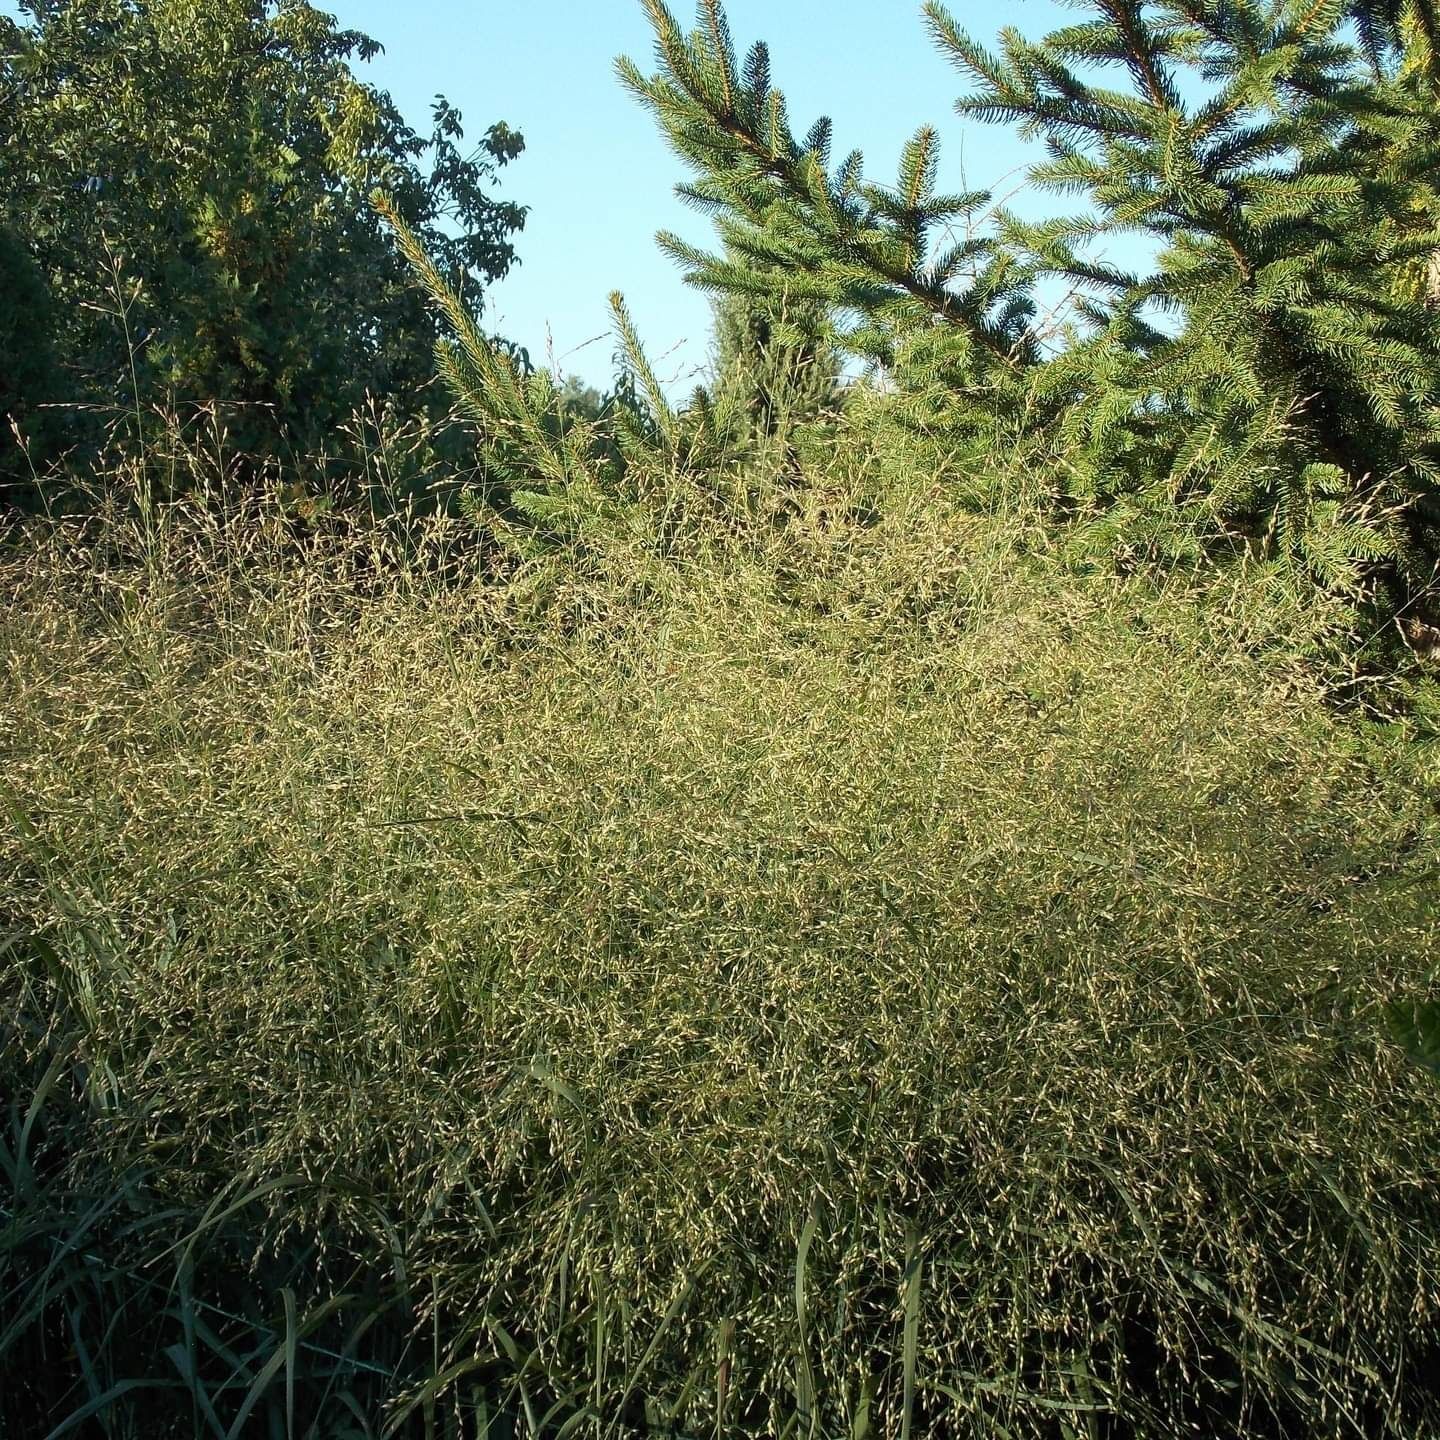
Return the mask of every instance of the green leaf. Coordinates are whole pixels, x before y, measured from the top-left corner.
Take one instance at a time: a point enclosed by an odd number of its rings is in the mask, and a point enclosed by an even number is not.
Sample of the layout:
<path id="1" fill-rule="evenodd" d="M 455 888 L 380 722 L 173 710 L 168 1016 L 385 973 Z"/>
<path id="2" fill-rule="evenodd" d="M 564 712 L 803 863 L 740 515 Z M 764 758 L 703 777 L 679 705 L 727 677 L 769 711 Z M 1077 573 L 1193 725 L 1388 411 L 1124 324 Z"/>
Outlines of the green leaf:
<path id="1" fill-rule="evenodd" d="M 1440 1080 L 1440 1000 L 1407 1000 L 1394 1002 L 1386 1007 L 1385 1016 L 1391 1037 L 1413 1063 L 1420 1065 Z"/>

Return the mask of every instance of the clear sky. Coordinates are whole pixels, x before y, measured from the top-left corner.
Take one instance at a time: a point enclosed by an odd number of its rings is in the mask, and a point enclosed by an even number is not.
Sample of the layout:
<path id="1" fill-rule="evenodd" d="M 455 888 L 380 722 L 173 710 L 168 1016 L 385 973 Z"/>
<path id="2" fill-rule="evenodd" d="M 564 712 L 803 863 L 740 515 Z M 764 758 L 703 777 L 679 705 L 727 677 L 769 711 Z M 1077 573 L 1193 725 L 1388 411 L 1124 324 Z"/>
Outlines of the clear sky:
<path id="1" fill-rule="evenodd" d="M 316 0 L 387 47 L 365 77 L 391 93 L 412 125 L 423 131 L 432 95 L 443 92 L 462 112 L 470 135 L 501 119 L 524 132 L 528 149 L 502 173 L 505 196 L 532 207 L 517 247 L 522 263 L 487 295 L 486 325 L 528 347 L 537 364 L 553 353 L 558 367 L 604 387 L 611 374 L 607 295 L 623 290 L 657 371 L 679 391 L 686 391 L 707 359 L 710 314 L 706 297 L 688 287 L 652 242 L 656 229 L 671 228 L 699 243 L 709 241 L 711 225 L 675 198 L 672 187 L 686 175 L 649 118 L 615 79 L 613 57 L 626 52 L 650 70 L 651 32 L 638 0 Z M 891 182 L 903 144 L 921 123 L 935 124 L 942 137 L 941 186 L 1012 189 L 1028 152 L 1007 129 L 959 121 L 952 107 L 964 81 L 931 46 L 913 0 L 731 0 L 726 7 L 738 50 L 761 38 L 770 44 L 774 82 L 785 90 L 797 134 L 823 113 L 835 120 L 834 154 L 862 148 L 870 178 Z M 1052 0 L 1021 0 L 987 5 L 955 0 L 950 8 L 975 35 L 989 40 L 1003 24 L 1043 33 L 1065 14 Z M 671 5 L 687 26 L 694 15 L 691 0 Z"/>

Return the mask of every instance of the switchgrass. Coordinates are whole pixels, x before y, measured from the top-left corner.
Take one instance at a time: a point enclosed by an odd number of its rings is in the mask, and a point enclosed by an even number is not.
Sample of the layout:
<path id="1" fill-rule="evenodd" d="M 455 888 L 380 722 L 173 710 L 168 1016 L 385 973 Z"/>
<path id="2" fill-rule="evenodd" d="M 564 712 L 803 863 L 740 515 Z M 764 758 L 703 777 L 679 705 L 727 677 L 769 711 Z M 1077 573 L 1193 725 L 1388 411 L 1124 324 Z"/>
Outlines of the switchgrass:
<path id="1" fill-rule="evenodd" d="M 1440 935 L 1434 888 L 1435 805 L 1416 752 L 1339 714 L 1290 656 L 1303 621 L 1247 577 L 1070 578 L 1000 521 L 966 517 L 921 486 L 872 515 L 837 483 L 744 537 L 698 534 L 663 564 L 634 551 L 540 559 L 499 576 L 436 520 L 395 548 L 376 530 L 284 536 L 245 514 L 172 507 L 141 544 L 118 527 L 46 522 L 14 535 L 3 560 L 0 883 L 10 1119 L 0 1293 L 0 1412 L 41 1434 L 71 1414 L 120 1434 L 398 1432 L 581 1434 L 1109 1436 L 1440 1434 L 1440 1196 L 1435 1187 L 1440 1091 L 1386 1043 L 1379 1006 L 1424 984 Z"/>

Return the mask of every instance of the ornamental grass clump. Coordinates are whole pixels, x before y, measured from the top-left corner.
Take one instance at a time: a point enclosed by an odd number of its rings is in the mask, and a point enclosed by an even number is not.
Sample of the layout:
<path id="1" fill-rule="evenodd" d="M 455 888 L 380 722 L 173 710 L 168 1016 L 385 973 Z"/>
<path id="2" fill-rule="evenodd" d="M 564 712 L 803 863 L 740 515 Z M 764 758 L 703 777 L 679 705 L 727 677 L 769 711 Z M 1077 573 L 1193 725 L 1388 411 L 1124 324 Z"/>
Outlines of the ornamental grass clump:
<path id="1" fill-rule="evenodd" d="M 40 1434 L 75 1412 L 223 1434 L 267 1416 L 295 1434 L 475 1432 L 485 1416 L 534 1434 L 1420 1435 L 1436 1432 L 1440 1091 L 1385 1038 L 1382 1002 L 1423 990 L 1440 935 L 1431 874 L 1436 821 L 1422 755 L 1336 712 L 1289 654 L 1301 623 L 1237 571 L 1223 578 L 1079 579 L 919 482 L 871 516 L 840 465 L 780 529 L 692 536 L 681 560 L 597 551 L 582 568 L 547 553 L 496 576 L 485 554 L 424 567 L 335 522 L 299 543 L 209 511 L 167 510 L 143 547 L 53 523 L 4 554 L 1 865 L 7 1121 L 0 1413 Z"/>

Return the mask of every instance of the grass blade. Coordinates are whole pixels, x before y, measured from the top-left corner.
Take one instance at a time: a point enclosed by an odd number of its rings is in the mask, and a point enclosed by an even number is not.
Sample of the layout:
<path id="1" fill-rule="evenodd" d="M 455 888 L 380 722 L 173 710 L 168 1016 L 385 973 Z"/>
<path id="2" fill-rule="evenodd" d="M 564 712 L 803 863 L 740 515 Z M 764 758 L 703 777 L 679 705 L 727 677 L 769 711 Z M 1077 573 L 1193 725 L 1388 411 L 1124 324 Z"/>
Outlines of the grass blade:
<path id="1" fill-rule="evenodd" d="M 798 1336 L 796 1390 L 798 1423 L 813 1437 L 818 1426 L 815 1380 L 809 1352 L 806 1286 L 809 1251 L 818 1227 L 819 1210 L 818 1201 L 812 1208 L 800 1234 L 795 1265 L 794 1295 Z"/>
<path id="2" fill-rule="evenodd" d="M 907 1227 L 906 1246 L 906 1264 L 902 1282 L 903 1339 L 902 1344 L 903 1392 L 900 1440 L 910 1440 L 913 1419 L 918 1349 L 918 1334 L 923 1264 L 916 1226 L 912 1223 Z"/>

